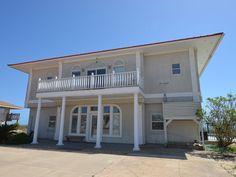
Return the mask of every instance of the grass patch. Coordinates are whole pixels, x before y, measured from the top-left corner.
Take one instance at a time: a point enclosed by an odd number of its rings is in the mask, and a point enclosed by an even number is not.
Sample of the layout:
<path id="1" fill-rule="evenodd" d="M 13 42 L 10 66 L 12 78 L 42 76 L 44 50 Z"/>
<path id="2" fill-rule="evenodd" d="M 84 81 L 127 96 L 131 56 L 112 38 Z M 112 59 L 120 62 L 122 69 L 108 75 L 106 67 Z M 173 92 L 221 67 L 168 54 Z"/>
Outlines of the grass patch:
<path id="1" fill-rule="evenodd" d="M 236 144 L 234 143 L 229 146 L 224 148 L 222 147 L 218 147 L 217 144 L 207 144 L 205 145 L 205 149 L 208 151 L 219 153 L 232 153 L 236 154 Z"/>

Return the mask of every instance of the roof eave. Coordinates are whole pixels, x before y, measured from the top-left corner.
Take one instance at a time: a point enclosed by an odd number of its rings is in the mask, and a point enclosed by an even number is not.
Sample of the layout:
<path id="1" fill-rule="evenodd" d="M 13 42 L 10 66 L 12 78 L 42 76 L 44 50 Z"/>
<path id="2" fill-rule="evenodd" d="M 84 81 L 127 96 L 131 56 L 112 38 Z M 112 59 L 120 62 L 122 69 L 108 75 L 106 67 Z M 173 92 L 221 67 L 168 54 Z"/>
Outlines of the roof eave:
<path id="1" fill-rule="evenodd" d="M 212 57 L 216 51 L 216 50 L 219 46 L 220 42 L 222 41 L 224 36 L 226 35 L 222 32 L 221 34 L 220 32 L 220 37 L 216 44 L 215 45 L 208 58 L 207 59 L 207 60 L 203 68 L 200 72 L 200 77 L 206 68 Z"/>

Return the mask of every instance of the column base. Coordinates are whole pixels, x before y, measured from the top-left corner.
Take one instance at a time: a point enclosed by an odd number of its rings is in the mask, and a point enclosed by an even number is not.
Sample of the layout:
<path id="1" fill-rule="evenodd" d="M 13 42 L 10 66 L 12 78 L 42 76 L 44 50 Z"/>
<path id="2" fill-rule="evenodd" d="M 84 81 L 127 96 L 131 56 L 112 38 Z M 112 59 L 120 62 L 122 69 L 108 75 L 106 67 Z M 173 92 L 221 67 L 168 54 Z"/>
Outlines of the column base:
<path id="1" fill-rule="evenodd" d="M 34 141 L 30 143 L 33 144 L 31 145 L 38 144 L 38 141 Z"/>
<path id="2" fill-rule="evenodd" d="M 59 146 L 63 146 L 65 144 L 61 143 L 58 143 L 55 145 Z"/>
<path id="3" fill-rule="evenodd" d="M 139 145 L 138 147 L 134 147 L 133 150 L 134 151 L 140 151 Z"/>
<path id="4" fill-rule="evenodd" d="M 97 149 L 101 149 L 101 145 L 97 145 L 97 143 L 94 148 Z"/>

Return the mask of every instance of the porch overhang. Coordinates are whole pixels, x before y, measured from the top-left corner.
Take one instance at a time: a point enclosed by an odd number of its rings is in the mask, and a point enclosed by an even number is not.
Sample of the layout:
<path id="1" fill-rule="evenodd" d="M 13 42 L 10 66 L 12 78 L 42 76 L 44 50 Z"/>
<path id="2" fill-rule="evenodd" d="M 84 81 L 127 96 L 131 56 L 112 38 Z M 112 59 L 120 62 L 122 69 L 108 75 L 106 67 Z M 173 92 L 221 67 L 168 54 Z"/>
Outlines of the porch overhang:
<path id="1" fill-rule="evenodd" d="M 87 90 L 69 91 L 48 92 L 38 93 L 36 95 L 37 98 L 47 98 L 64 97 L 84 97 L 88 96 L 88 97 L 100 95 L 112 95 L 129 94 L 133 94 L 135 93 L 140 94 L 143 96 L 145 95 L 140 87 L 125 87 L 123 88 L 109 88 L 105 89 Z"/>

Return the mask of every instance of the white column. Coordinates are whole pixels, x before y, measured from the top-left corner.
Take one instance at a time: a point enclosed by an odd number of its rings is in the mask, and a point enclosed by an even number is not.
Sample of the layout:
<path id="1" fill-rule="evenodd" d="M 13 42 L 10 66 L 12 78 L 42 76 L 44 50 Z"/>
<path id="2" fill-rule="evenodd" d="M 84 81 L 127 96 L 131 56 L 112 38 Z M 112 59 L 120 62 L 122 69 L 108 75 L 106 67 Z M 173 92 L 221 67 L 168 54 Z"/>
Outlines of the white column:
<path id="1" fill-rule="evenodd" d="M 34 129 L 33 142 L 30 144 L 38 144 L 37 137 L 38 139 L 38 131 L 39 123 L 41 108 L 41 101 L 42 101 L 40 97 L 38 100 L 37 113 L 36 114 L 35 125 Z"/>
<path id="2" fill-rule="evenodd" d="M 63 135 L 64 131 L 63 133 L 64 128 L 64 124 L 65 112 L 66 101 L 66 97 L 63 97 L 62 100 L 61 116 L 60 124 L 59 135 L 57 146 L 58 145 L 63 145 Z"/>
<path id="3" fill-rule="evenodd" d="M 168 139 L 167 134 L 167 130 L 166 119 L 162 118 L 164 119 L 164 141 L 165 145 L 167 145 Z"/>
<path id="4" fill-rule="evenodd" d="M 164 117 L 164 137 L 165 143 L 167 146 L 168 140 L 168 131 L 167 133 L 168 126 L 173 120 L 174 119 L 170 119 L 167 121 Z"/>
<path id="5" fill-rule="evenodd" d="M 198 102 L 200 101 L 199 90 L 199 80 L 198 76 L 197 65 L 194 49 L 192 48 L 190 48 L 189 51 L 190 68 L 191 72 L 192 88 L 193 94 L 193 98 L 194 102 Z"/>
<path id="6" fill-rule="evenodd" d="M 101 144 L 102 134 L 101 136 L 102 130 L 103 114 L 102 99 L 102 95 L 98 95 L 98 111 L 97 122 L 97 126 L 96 139 L 96 143 L 95 148 L 101 148 Z"/>
<path id="7" fill-rule="evenodd" d="M 136 53 L 136 69 L 138 76 L 138 78 L 137 78 L 139 86 L 143 88 L 143 53 L 142 53 L 138 51 Z"/>
<path id="8" fill-rule="evenodd" d="M 60 120 L 61 115 L 60 117 L 61 111 L 61 107 L 57 107 L 57 111 L 56 122 L 56 127 L 55 131 L 54 140 L 58 140 L 59 136 L 59 132 L 60 122 L 61 118 Z"/>
<path id="9" fill-rule="evenodd" d="M 140 150 L 139 145 L 139 140 L 138 127 L 139 129 L 138 122 L 138 115 L 139 117 L 138 112 L 138 93 L 135 93 L 134 96 L 134 146 L 133 151 L 138 151 Z"/>

